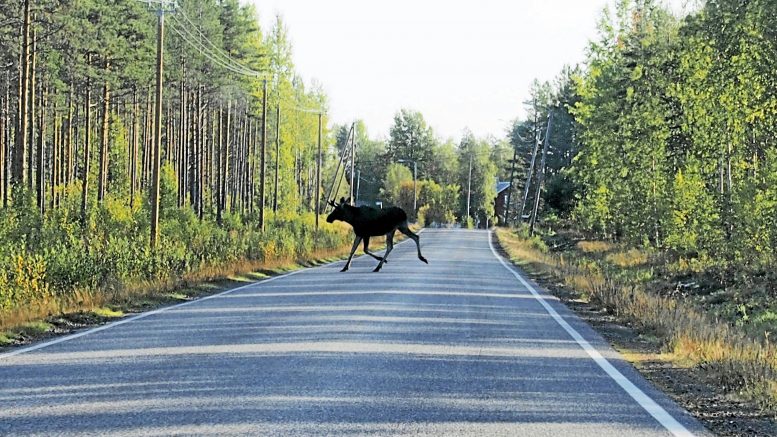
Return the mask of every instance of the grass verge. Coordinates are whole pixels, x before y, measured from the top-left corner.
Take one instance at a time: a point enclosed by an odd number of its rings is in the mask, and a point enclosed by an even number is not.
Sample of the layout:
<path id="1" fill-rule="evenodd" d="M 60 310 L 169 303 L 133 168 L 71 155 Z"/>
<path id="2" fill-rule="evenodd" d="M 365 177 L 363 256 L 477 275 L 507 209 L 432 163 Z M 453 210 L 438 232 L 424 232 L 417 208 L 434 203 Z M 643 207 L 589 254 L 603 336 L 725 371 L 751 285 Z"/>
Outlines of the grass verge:
<path id="1" fill-rule="evenodd" d="M 156 308 L 213 294 L 280 274 L 303 268 L 316 266 L 337 261 L 348 255 L 351 245 L 347 244 L 335 249 L 319 249 L 304 259 L 276 259 L 271 261 L 243 260 L 228 264 L 209 266 L 176 278 L 169 278 L 151 281 L 138 281 L 127 284 L 116 283 L 104 288 L 89 290 L 80 290 L 65 296 L 51 296 L 45 300 L 38 301 L 26 308 L 4 314 L 0 319 L 0 349 L 25 345 L 48 337 L 70 333 L 75 330 L 106 323 L 126 315 L 150 310 Z M 385 237 L 378 237 L 371 240 L 371 251 L 376 252 L 385 249 Z M 403 241 L 406 237 L 397 235 L 395 241 Z"/>
<path id="2" fill-rule="evenodd" d="M 659 295 L 646 290 L 639 276 L 647 274 L 644 269 L 647 259 L 644 253 L 633 249 L 617 247 L 605 242 L 580 242 L 559 252 L 550 252 L 543 240 L 536 237 L 530 239 L 512 230 L 498 229 L 496 233 L 499 243 L 513 261 L 531 274 L 557 281 L 579 293 L 581 299 L 596 303 L 619 320 L 626 322 L 639 332 L 656 338 L 662 345 L 662 359 L 680 366 L 690 366 L 702 371 L 732 394 L 755 403 L 762 411 L 773 417 L 777 416 L 777 349 L 769 342 L 750 337 L 736 328 L 716 321 L 695 305 L 680 299 Z"/>

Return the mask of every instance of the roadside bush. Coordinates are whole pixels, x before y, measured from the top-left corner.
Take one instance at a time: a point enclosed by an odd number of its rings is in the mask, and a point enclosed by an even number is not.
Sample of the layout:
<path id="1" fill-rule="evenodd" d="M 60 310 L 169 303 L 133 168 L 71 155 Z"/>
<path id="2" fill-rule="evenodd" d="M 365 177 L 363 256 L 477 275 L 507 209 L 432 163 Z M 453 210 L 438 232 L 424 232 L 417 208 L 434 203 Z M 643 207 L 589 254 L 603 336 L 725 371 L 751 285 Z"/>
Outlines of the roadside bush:
<path id="1" fill-rule="evenodd" d="M 350 237 L 348 227 L 323 223 L 317 234 L 314 230 L 315 216 L 311 213 L 295 214 L 268 220 L 264 233 L 259 229 L 253 217 L 230 213 L 224 213 L 221 227 L 212 218 L 201 219 L 189 208 L 175 208 L 174 179 L 163 173 L 163 200 L 169 208 L 160 223 L 160 239 L 157 249 L 153 251 L 148 248 L 149 233 L 148 204 L 131 208 L 122 200 L 108 195 L 102 204 L 91 202 L 83 218 L 77 190 L 64 198 L 60 207 L 41 215 L 31 199 L 20 200 L 18 206 L 0 211 L 0 322 L 9 311 L 17 311 L 53 297 L 67 299 L 80 290 L 107 290 L 141 281 L 172 280 L 204 268 L 218 268 L 242 261 L 260 261 L 293 260 L 309 256 L 319 249 L 337 249 L 348 244 Z"/>

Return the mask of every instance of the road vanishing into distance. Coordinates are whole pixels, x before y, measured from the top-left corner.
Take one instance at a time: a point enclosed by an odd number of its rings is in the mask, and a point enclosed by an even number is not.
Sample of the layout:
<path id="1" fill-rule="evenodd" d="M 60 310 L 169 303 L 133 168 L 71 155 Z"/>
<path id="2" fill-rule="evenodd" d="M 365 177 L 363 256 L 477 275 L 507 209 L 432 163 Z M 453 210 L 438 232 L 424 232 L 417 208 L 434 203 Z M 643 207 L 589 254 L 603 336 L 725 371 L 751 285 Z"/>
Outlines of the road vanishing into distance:
<path id="1" fill-rule="evenodd" d="M 427 230 L 421 234 L 422 249 L 430 264 L 419 263 L 412 241 L 397 245 L 380 274 L 370 272 L 378 262 L 368 257 L 357 258 L 348 273 L 340 273 L 343 262 L 307 269 L 237 288 L 213 296 L 153 311 L 0 356 L 0 435 L 326 435 L 629 436 L 709 435 L 702 426 L 637 374 L 604 340 L 569 310 L 511 267 L 493 250 L 490 231 Z"/>

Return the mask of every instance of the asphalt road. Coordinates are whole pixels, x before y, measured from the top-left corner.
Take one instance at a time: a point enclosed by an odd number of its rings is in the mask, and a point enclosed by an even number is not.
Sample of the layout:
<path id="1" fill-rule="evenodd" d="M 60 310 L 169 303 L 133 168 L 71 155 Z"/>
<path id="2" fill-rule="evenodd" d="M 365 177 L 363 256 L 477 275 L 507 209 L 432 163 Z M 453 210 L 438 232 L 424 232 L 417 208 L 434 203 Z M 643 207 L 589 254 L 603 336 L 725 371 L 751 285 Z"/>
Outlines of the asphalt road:
<path id="1" fill-rule="evenodd" d="M 0 435 L 176 435 L 209 434 L 281 435 L 435 435 L 618 436 L 707 435 L 701 426 L 644 380 L 595 333 L 564 306 L 502 263 L 490 246 L 487 231 L 427 230 L 421 234 L 422 249 L 430 264 L 419 262 L 411 240 L 396 246 L 382 272 L 370 272 L 377 262 L 370 257 L 357 257 L 348 273 L 340 273 L 343 262 L 306 270 L 157 311 L 0 356 Z"/>

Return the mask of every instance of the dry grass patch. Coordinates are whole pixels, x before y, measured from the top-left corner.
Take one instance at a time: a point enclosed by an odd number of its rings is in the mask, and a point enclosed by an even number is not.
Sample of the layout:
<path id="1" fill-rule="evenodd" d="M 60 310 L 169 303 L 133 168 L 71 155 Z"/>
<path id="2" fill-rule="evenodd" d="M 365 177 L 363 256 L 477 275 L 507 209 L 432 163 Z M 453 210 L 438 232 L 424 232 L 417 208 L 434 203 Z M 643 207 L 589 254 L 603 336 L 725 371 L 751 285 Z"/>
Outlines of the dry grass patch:
<path id="1" fill-rule="evenodd" d="M 630 322 L 639 330 L 660 337 L 668 353 L 665 357 L 681 366 L 692 365 L 703 369 L 725 384 L 730 392 L 752 400 L 765 410 L 777 414 L 777 349 L 770 343 L 751 338 L 738 330 L 715 320 L 690 303 L 648 292 L 638 283 L 630 283 L 611 274 L 589 255 L 613 249 L 611 243 L 579 242 L 577 253 L 554 254 L 537 250 L 536 243 L 506 229 L 497 229 L 496 234 L 501 245 L 509 255 L 520 263 L 531 263 L 532 269 L 553 275 L 555 279 L 608 309 L 620 319 Z M 614 253 L 605 261 L 626 269 L 642 265 L 648 260 L 644 252 L 627 250 Z"/>
<path id="2" fill-rule="evenodd" d="M 585 253 L 605 253 L 611 251 L 615 246 L 611 243 L 600 241 L 579 241 L 576 246 L 579 250 Z"/>
<path id="3" fill-rule="evenodd" d="M 626 268 L 631 267 L 635 267 L 647 264 L 648 260 L 648 254 L 640 250 L 634 248 L 623 251 L 616 251 L 605 256 L 606 261 L 616 266 Z"/>

